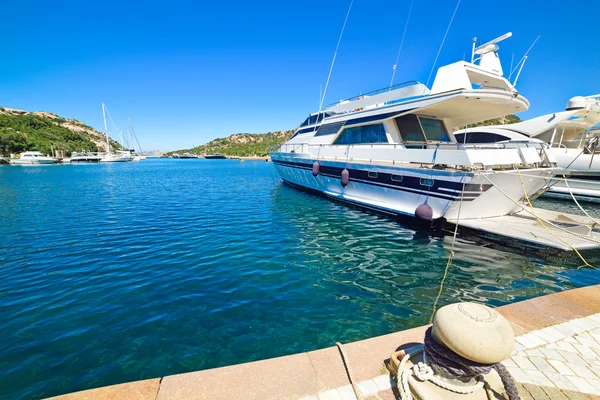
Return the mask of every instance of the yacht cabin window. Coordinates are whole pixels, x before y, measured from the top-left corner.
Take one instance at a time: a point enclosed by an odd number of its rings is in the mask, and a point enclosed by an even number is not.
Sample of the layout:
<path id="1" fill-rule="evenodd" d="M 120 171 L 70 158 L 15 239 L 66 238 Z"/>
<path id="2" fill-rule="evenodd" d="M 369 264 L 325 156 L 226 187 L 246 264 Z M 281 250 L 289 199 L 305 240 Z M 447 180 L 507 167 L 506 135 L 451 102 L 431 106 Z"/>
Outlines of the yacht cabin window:
<path id="1" fill-rule="evenodd" d="M 449 140 L 448 134 L 442 121 L 437 119 L 422 117 L 412 114 L 409 114 L 395 118 L 395 119 L 399 132 L 403 142 L 418 142 L 422 143 L 431 142 L 448 142 Z"/>
<path id="2" fill-rule="evenodd" d="M 468 132 L 464 133 L 455 134 L 455 138 L 458 143 L 475 144 L 486 143 L 494 143 L 509 140 L 511 139 L 509 137 L 494 133 L 486 132 Z"/>
<path id="3" fill-rule="evenodd" d="M 419 120 L 424 131 L 426 136 L 427 140 L 431 141 L 444 142 L 448 142 L 449 140 L 448 135 L 444 126 L 443 122 L 440 120 L 429 118 L 419 117 Z"/>
<path id="4" fill-rule="evenodd" d="M 331 114 L 329 113 L 321 112 L 321 113 L 309 116 L 300 126 L 301 127 L 312 125 L 319 123 L 323 120 L 324 116 L 327 116 Z"/>
<path id="5" fill-rule="evenodd" d="M 388 143 L 388 139 L 383 124 L 373 124 L 375 125 L 370 125 L 347 128 L 344 129 L 334 142 L 333 145 L 369 144 L 380 143 Z"/>

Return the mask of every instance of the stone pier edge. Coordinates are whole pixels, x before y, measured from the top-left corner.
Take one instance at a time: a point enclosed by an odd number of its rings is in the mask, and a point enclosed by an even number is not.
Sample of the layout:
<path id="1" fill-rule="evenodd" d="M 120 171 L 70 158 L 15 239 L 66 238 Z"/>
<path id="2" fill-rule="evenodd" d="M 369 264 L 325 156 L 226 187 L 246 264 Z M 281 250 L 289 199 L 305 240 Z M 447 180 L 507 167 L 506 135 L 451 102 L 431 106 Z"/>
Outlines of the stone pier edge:
<path id="1" fill-rule="evenodd" d="M 155 400 L 248 399 L 328 399 L 354 398 L 339 350 L 336 346 L 287 356 L 236 365 L 108 386 L 52 397 L 52 400 L 95 400 L 104 399 Z M 559 292 L 495 308 L 509 320 L 517 337 L 553 326 L 600 313 L 600 284 Z M 386 391 L 391 392 L 384 376 L 387 372 L 384 363 L 396 348 L 406 343 L 421 343 L 428 325 L 345 344 L 344 349 L 356 383 L 360 383 L 362 391 L 370 391 L 375 399 L 388 396 L 376 397 Z M 587 395 L 586 399 L 600 399 L 593 395 Z"/>

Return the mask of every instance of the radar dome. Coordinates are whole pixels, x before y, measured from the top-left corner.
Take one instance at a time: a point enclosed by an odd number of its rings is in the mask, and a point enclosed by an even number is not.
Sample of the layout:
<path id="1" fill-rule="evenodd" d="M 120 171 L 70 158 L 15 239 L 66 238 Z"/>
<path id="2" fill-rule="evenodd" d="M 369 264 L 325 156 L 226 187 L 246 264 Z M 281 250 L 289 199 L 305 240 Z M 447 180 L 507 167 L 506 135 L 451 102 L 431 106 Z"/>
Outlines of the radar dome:
<path id="1" fill-rule="evenodd" d="M 580 96 L 575 96 L 568 101 L 566 107 L 566 111 L 576 110 L 581 109 L 585 109 L 586 105 L 586 100 L 584 97 Z"/>

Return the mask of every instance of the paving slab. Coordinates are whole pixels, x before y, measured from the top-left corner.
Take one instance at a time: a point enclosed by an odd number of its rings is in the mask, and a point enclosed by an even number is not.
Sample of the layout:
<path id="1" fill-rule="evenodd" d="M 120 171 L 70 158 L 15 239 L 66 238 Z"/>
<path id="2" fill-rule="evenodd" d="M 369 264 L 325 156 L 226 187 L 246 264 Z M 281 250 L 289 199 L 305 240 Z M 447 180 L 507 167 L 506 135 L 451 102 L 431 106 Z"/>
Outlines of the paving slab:
<path id="1" fill-rule="evenodd" d="M 600 292 L 600 286 L 594 286 L 578 289 L 574 289 L 567 292 L 560 292 L 507 305 L 495 309 L 512 322 L 527 330 L 535 330 L 540 329 L 590 315 L 594 313 L 594 307 L 589 304 L 592 300 L 596 298 L 596 291 Z M 576 300 L 580 295 L 586 300 Z M 567 297 L 564 295 L 570 293 Z"/>
<path id="2" fill-rule="evenodd" d="M 386 373 L 385 363 L 391 355 L 399 346 L 410 343 L 423 343 L 425 332 L 431 325 L 427 325 L 407 330 L 364 340 L 343 345 L 353 372 L 353 377 L 356 382 L 360 382 Z"/>
<path id="3" fill-rule="evenodd" d="M 588 310 L 588 315 L 593 314 L 600 313 L 600 285 L 591 286 L 557 293 L 559 297 L 567 301 L 571 304 L 576 305 L 581 308 Z"/>
<path id="4" fill-rule="evenodd" d="M 127 383 L 109 386 L 96 389 L 92 389 L 49 398 L 45 400 L 155 400 L 158 392 L 161 380 L 160 378 L 152 379 Z"/>
<path id="5" fill-rule="evenodd" d="M 161 400 L 241 399 L 249 400 L 296 399 L 318 393 L 321 389 L 314 369 L 307 352 L 294 355 L 208 370 L 163 377 L 157 399 Z"/>
<path id="6" fill-rule="evenodd" d="M 331 347 L 329 348 L 313 351 L 307 353 L 319 381 L 320 390 L 335 388 L 349 384 L 350 382 L 344 366 L 338 347 Z"/>

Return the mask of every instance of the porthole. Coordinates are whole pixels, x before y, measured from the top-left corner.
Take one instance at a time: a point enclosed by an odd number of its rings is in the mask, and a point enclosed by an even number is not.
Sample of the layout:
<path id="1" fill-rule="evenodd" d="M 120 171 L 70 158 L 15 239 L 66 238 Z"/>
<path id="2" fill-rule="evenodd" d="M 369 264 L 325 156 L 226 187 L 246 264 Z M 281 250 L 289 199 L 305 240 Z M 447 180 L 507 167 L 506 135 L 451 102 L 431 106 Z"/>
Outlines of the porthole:
<path id="1" fill-rule="evenodd" d="M 422 178 L 420 179 L 420 183 L 422 186 L 426 186 L 430 187 L 434 185 L 434 180 L 432 179 L 426 178 Z"/>

